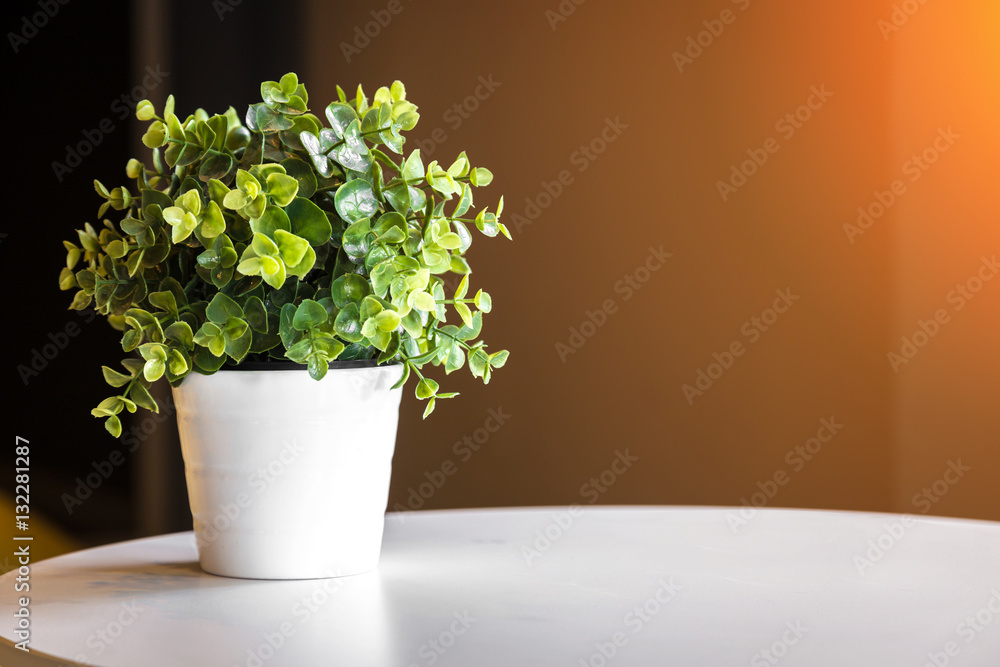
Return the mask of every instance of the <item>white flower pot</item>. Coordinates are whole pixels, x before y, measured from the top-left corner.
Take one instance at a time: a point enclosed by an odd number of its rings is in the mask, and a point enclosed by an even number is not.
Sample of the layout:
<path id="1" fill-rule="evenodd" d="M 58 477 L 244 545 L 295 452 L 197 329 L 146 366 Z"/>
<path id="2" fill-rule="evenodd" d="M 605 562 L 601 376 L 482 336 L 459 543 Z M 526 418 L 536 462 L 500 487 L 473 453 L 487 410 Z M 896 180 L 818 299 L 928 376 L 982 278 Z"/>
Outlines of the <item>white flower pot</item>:
<path id="1" fill-rule="evenodd" d="M 192 373 L 173 391 L 200 564 L 206 572 L 225 576 L 262 579 L 301 579 L 351 575 L 376 569 L 379 557 L 402 389 L 389 390 L 402 373 L 401 365 L 355 367 L 342 368 L 334 364 L 321 382 L 311 379 L 305 370 L 222 370 L 210 376 Z"/>

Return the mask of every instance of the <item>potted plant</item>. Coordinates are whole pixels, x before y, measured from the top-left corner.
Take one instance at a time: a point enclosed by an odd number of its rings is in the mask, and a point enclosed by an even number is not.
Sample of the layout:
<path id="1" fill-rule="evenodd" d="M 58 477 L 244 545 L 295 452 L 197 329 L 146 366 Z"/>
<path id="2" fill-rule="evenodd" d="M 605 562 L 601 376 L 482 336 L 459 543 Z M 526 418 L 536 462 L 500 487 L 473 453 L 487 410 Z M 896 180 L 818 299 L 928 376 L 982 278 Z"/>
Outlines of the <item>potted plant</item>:
<path id="1" fill-rule="evenodd" d="M 121 371 L 103 366 L 104 378 L 119 391 L 92 410 L 115 438 L 121 435 L 120 413 L 140 408 L 159 411 L 149 386 L 164 377 L 173 389 L 201 567 L 216 574 L 260 578 L 308 578 L 368 571 L 377 565 L 402 386 L 415 374 L 417 399 L 426 400 L 425 419 L 439 400 L 454 397 L 421 371 L 428 363 L 450 373 L 465 366 L 485 382 L 507 360 L 507 351 L 489 352 L 480 337 L 483 315 L 491 310 L 491 297 L 482 290 L 469 294 L 471 226 L 487 236 L 511 236 L 499 219 L 503 204 L 471 214 L 474 188 L 490 184 L 492 173 L 471 164 L 463 151 L 450 166 L 423 162 L 418 149 L 403 156 L 404 134 L 420 119 L 401 82 L 378 89 L 370 102 L 360 86 L 352 99 L 338 86 L 338 99 L 325 107 L 325 121 L 309 111 L 307 91 L 293 72 L 261 85 L 262 102 L 249 106 L 243 125 L 233 108 L 212 116 L 200 109 L 181 119 L 170 96 L 160 114 L 148 100 L 136 105 L 137 119 L 150 122 L 142 141 L 152 151 L 148 162 L 130 159 L 125 170 L 135 187 L 94 185 L 102 200 L 97 218 L 115 212 L 102 226 L 83 225 L 77 243 L 63 242 L 69 254 L 58 283 L 63 290 L 76 290 L 70 309 L 94 308 L 122 333 L 122 350 L 139 355 L 123 359 Z"/>

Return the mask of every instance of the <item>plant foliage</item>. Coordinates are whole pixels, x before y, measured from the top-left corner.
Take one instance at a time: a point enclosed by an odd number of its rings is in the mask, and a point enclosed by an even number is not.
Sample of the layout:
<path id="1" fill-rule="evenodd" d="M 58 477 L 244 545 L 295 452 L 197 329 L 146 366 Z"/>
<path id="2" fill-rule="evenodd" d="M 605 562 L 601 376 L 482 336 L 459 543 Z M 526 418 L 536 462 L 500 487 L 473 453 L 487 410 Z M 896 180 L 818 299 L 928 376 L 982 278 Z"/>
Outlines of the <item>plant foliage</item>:
<path id="1" fill-rule="evenodd" d="M 502 197 L 494 213 L 484 207 L 473 217 L 473 189 L 491 183 L 491 171 L 473 166 L 463 151 L 450 166 L 424 162 L 418 149 L 403 156 L 404 132 L 414 129 L 420 116 L 400 81 L 378 89 L 370 102 L 360 87 L 350 100 L 338 85 L 338 100 L 326 106 L 323 120 L 309 111 L 307 91 L 293 72 L 261 86 L 262 102 L 249 106 L 244 125 L 233 109 L 212 117 L 201 109 L 181 120 L 169 96 L 161 115 L 148 100 L 137 104 L 136 117 L 149 123 L 142 142 L 151 150 L 151 164 L 129 159 L 125 172 L 135 185 L 110 188 L 94 181 L 102 202 L 97 218 L 113 212 L 98 230 L 88 222 L 77 232 L 78 242 L 63 242 L 69 256 L 58 281 L 62 290 L 76 290 L 70 309 L 94 308 L 122 333 L 122 350 L 140 355 L 122 360 L 122 371 L 103 366 L 105 380 L 121 392 L 104 400 L 92 412 L 116 438 L 121 434 L 120 411 L 159 410 L 148 388 L 162 377 L 177 386 L 191 371 L 206 374 L 247 360 L 282 359 L 304 364 L 313 379 L 322 380 L 333 360 L 369 359 L 403 365 L 399 387 L 416 374 L 415 396 L 426 401 L 425 418 L 438 400 L 453 397 L 420 371 L 428 363 L 452 372 L 466 366 L 485 382 L 507 360 L 507 351 L 489 352 L 480 337 L 483 314 L 491 311 L 491 297 L 481 289 L 470 297 L 468 251 L 472 242 L 471 225 L 487 236 L 511 236 L 500 220 Z M 449 295 L 445 278 L 461 278 Z"/>

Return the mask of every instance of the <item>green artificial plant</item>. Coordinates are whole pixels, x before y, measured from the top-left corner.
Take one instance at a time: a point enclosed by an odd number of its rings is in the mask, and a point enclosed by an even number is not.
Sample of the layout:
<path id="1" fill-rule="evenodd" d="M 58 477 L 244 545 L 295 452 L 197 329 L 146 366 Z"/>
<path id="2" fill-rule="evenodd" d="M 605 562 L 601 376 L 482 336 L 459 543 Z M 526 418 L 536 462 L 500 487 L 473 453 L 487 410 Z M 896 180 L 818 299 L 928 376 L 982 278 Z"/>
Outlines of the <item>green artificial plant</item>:
<path id="1" fill-rule="evenodd" d="M 120 411 L 159 410 L 148 388 L 162 377 L 177 386 L 191 371 L 209 375 L 228 365 L 277 359 L 305 364 L 313 379 L 322 380 L 331 361 L 365 359 L 402 364 L 401 387 L 412 373 L 417 376 L 416 397 L 427 400 L 425 418 L 440 399 L 453 397 L 420 371 L 428 362 L 451 373 L 467 364 L 472 374 L 485 382 L 507 360 L 507 351 L 489 352 L 480 337 L 483 313 L 491 311 L 491 297 L 481 289 L 469 297 L 470 224 L 487 236 L 511 236 L 499 219 L 503 204 L 472 216 L 473 188 L 490 184 L 493 175 L 486 168 L 472 166 L 464 152 L 447 168 L 433 161 L 425 165 L 418 149 L 403 157 L 404 131 L 412 130 L 420 117 L 400 81 L 378 89 L 370 103 L 360 86 L 352 100 L 337 86 L 339 100 L 325 107 L 327 126 L 309 110 L 307 92 L 294 73 L 261 84 L 262 102 L 248 107 L 245 127 L 233 109 L 212 117 L 201 109 L 181 120 L 170 96 L 160 116 L 148 100 L 136 105 L 137 119 L 150 122 L 142 141 L 152 151 L 150 164 L 130 159 L 125 170 L 136 186 L 108 188 L 95 180 L 95 189 L 102 199 L 98 219 L 113 209 L 118 220 L 105 219 L 99 231 L 88 222 L 78 232 L 79 244 L 64 242 L 69 256 L 58 281 L 62 290 L 77 290 L 70 309 L 93 308 L 123 333 L 122 350 L 140 355 L 122 360 L 123 371 L 102 367 L 107 383 L 121 390 L 91 411 L 116 438 L 121 434 Z M 451 295 L 446 292 L 446 276 L 461 277 Z"/>

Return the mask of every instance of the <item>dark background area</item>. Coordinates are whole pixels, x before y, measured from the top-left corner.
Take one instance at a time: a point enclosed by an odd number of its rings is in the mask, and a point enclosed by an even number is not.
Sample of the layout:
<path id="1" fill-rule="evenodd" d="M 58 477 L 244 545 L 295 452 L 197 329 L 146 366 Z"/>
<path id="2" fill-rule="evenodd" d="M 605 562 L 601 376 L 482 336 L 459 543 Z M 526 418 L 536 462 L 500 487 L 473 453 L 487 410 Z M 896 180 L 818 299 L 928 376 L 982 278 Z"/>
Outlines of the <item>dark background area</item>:
<path id="1" fill-rule="evenodd" d="M 5 422 L 9 433 L 29 439 L 31 446 L 31 507 L 36 516 L 45 516 L 79 535 L 87 535 L 98 541 L 131 533 L 135 526 L 131 502 L 131 457 L 101 485 L 100 491 L 70 515 L 60 498 L 64 492 L 73 493 L 76 477 L 92 471 L 91 462 L 106 460 L 115 443 L 96 420 L 79 420 L 68 416 L 88 413 L 103 383 L 96 360 L 116 361 L 121 355 L 115 336 L 109 336 L 106 323 L 94 314 L 63 310 L 70 300 L 52 279 L 52 269 L 65 261 L 61 239 L 74 241 L 73 230 L 85 220 L 94 223 L 99 200 L 91 185 L 96 175 L 107 182 L 122 178 L 132 139 L 132 123 L 111 109 L 113 103 L 132 89 L 129 2 L 112 0 L 98 11 L 87 3 L 54 4 L 59 11 L 39 28 L 27 27 L 23 19 L 41 12 L 37 2 L 9 2 L 4 5 L 4 30 L 31 37 L 14 52 L 7 34 L 4 57 L 9 89 L 5 95 L 7 138 L 5 179 L 20 196 L 10 196 L 1 249 L 5 279 L 17 307 L 7 315 L 6 337 L 10 352 L 5 382 Z M 51 163 L 67 164 L 67 146 L 81 153 L 78 166 L 57 176 Z M 13 493 L 12 457 L 4 455 L 2 487 Z M 102 121 L 113 129 L 106 133 L 98 130 Z"/>
<path id="2" fill-rule="evenodd" d="M 142 430 L 142 414 L 125 427 L 139 427 L 135 441 L 115 441 L 88 412 L 107 392 L 99 366 L 117 367 L 122 356 L 117 334 L 95 313 L 66 310 L 73 292 L 60 292 L 55 277 L 64 259 L 63 238 L 79 244 L 73 231 L 88 221 L 100 230 L 96 214 L 101 201 L 92 188 L 95 177 L 110 187 L 129 184 L 123 168 L 130 157 L 147 157 L 138 139 L 142 131 L 133 114 L 136 102 L 147 97 L 161 107 L 167 94 L 174 94 L 179 114 L 193 113 L 195 103 L 214 113 L 232 104 L 242 114 L 248 104 L 259 100 L 260 72 L 275 76 L 301 67 L 300 3 L 244 3 L 238 11 L 208 2 L 131 3 L 127 1 L 46 3 L 50 17 L 38 2 L 4 2 L 4 28 L 7 35 L 3 68 L 11 78 L 5 95 L 7 140 L 4 167 L 9 197 L 0 243 L 4 280 L 16 306 L 5 315 L 9 358 L 4 387 L 4 415 L 11 436 L 27 438 L 31 445 L 31 508 L 36 517 L 44 517 L 85 544 L 97 544 L 147 533 L 190 529 L 190 519 L 174 420 L 156 421 L 153 434 Z M 170 504 L 156 509 L 157 518 L 151 521 L 139 498 L 141 484 L 163 484 Z M 13 495 L 12 457 L 4 456 L 0 487 Z"/>

